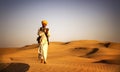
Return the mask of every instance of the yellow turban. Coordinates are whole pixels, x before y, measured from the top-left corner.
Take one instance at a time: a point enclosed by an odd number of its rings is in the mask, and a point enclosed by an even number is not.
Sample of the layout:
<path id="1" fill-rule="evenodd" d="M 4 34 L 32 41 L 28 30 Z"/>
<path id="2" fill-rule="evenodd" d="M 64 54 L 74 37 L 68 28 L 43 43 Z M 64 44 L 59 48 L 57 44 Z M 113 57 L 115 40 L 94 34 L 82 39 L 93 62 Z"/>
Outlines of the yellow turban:
<path id="1" fill-rule="evenodd" d="M 40 23 L 45 24 L 47 25 L 48 24 L 47 20 L 42 20 L 43 21 Z"/>

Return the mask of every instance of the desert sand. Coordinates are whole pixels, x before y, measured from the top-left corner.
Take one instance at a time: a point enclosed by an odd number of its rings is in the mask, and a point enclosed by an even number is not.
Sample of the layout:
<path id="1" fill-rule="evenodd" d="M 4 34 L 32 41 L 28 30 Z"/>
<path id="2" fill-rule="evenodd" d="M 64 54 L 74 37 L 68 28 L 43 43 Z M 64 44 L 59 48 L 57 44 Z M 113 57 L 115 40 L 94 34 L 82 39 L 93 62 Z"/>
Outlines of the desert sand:
<path id="1" fill-rule="evenodd" d="M 39 59 L 38 61 L 38 57 L 37 50 L 38 46 L 37 44 L 27 45 L 23 47 L 19 48 L 0 48 L 0 72 L 120 72 L 120 43 L 110 42 L 105 42 L 93 40 L 78 40 L 78 41 L 62 42 L 50 42 L 49 48 L 48 51 L 48 55 L 47 64 L 40 63 Z"/>

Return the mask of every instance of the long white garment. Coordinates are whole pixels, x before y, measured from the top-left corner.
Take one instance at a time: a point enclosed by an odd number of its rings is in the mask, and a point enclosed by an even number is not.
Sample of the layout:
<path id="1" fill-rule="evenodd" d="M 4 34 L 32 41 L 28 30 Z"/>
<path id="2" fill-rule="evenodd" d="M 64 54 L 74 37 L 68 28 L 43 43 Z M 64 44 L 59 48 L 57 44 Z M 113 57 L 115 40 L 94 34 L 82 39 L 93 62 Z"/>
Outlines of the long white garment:
<path id="1" fill-rule="evenodd" d="M 48 45 L 48 44 L 41 45 L 43 44 L 41 44 L 38 49 L 38 53 L 40 54 L 40 58 L 44 60 L 46 63 L 47 57 Z"/>
<path id="2" fill-rule="evenodd" d="M 38 54 L 40 54 L 40 58 L 44 60 L 46 62 L 47 57 L 48 45 L 47 39 L 45 34 L 43 33 L 45 32 L 40 31 L 39 34 L 40 37 L 41 35 L 40 42 L 38 50 Z"/>

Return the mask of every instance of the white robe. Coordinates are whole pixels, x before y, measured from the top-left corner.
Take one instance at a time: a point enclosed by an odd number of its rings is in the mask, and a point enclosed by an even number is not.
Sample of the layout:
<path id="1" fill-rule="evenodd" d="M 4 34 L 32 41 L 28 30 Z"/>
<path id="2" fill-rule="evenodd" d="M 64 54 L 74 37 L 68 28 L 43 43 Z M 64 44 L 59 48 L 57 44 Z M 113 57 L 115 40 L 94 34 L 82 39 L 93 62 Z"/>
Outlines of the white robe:
<path id="1" fill-rule="evenodd" d="M 38 54 L 40 54 L 40 58 L 44 60 L 46 62 L 47 57 L 48 45 L 47 39 L 45 34 L 43 33 L 45 32 L 39 31 L 39 36 L 41 36 L 39 46 L 38 50 Z"/>

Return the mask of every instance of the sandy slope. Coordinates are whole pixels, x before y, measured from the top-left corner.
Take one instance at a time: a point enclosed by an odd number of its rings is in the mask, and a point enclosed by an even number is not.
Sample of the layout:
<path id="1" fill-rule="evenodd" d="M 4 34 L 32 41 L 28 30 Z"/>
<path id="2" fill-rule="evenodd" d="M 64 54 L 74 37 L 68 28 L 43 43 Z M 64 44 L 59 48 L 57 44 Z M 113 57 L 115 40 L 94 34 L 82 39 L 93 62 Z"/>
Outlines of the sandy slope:
<path id="1" fill-rule="evenodd" d="M 25 70 L 28 72 L 120 72 L 120 43 L 106 42 L 101 42 L 93 40 L 82 40 L 78 41 L 73 41 L 64 43 L 60 42 L 51 42 L 49 46 L 48 56 L 47 63 L 48 64 L 41 64 L 37 57 L 37 46 L 36 44 L 30 45 L 24 46 L 26 47 L 18 48 L 4 49 L 0 49 L 0 57 L 1 55 L 0 64 L 0 70 L 5 72 L 7 69 L 8 71 L 10 70 L 13 72 L 25 72 Z M 15 69 L 16 67 L 16 71 L 14 71 L 11 69 Z M 22 70 L 24 71 L 19 71 Z"/>

